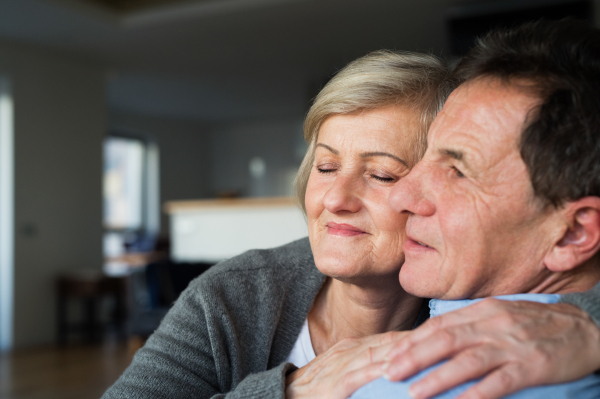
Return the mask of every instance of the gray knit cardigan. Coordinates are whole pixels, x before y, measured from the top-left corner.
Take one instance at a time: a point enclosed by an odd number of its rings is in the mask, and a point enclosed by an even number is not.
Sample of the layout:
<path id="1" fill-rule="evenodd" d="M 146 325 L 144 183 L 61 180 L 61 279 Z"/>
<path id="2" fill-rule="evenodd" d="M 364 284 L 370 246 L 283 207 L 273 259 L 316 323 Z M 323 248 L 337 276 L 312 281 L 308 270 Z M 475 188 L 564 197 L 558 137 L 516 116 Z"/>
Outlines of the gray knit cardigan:
<path id="1" fill-rule="evenodd" d="M 131 365 L 119 379 L 104 395 L 102 399 L 121 398 L 285 398 L 285 375 L 296 367 L 285 362 L 299 334 L 314 299 L 326 278 L 315 267 L 308 240 L 306 238 L 272 250 L 254 250 L 216 265 L 192 282 L 177 301 L 160 326 L 135 356 Z M 594 288 L 595 292 L 565 295 L 564 301 L 573 303 L 592 313 L 596 322 L 600 321 L 600 285 Z"/>

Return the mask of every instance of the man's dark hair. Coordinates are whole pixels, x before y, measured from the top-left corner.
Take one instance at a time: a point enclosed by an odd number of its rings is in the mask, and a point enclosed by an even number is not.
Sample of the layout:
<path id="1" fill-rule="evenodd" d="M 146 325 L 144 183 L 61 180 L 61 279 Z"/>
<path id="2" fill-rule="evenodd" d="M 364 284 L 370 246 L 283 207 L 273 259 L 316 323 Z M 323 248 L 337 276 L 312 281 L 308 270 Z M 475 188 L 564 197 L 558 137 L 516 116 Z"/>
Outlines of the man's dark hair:
<path id="1" fill-rule="evenodd" d="M 481 39 L 457 66 L 453 77 L 462 83 L 480 77 L 495 77 L 509 83 L 514 79 L 525 80 L 533 85 L 534 94 L 541 99 L 540 106 L 531 112 L 521 137 L 520 153 L 528 169 L 535 194 L 546 203 L 558 207 L 566 201 L 572 201 L 588 196 L 600 196 L 600 32 L 580 21 L 568 20 L 558 21 L 540 21 L 523 25 L 517 28 L 493 31 Z"/>

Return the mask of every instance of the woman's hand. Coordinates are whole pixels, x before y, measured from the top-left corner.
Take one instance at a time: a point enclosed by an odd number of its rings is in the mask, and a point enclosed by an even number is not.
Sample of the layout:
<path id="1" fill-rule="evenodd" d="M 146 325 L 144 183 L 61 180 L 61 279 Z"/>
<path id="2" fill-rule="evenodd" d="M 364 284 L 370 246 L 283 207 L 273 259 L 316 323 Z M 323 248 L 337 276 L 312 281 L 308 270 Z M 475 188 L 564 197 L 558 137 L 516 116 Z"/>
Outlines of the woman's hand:
<path id="1" fill-rule="evenodd" d="M 373 348 L 392 343 L 397 341 L 408 332 L 390 332 L 358 339 L 346 339 L 339 342 L 326 352 L 318 356 L 305 366 L 290 374 L 286 380 L 286 399 L 301 398 L 315 398 L 346 399 L 360 387 L 373 380 L 383 375 L 383 359 L 373 363 Z"/>
<path id="2" fill-rule="evenodd" d="M 450 360 L 418 382 L 411 386 L 411 395 L 417 399 L 428 398 L 469 380 L 485 377 L 461 396 L 460 399 L 496 399 L 525 388 L 538 385 L 562 383 L 584 377 L 600 368 L 600 331 L 586 313 L 574 306 L 566 304 L 543 304 L 532 302 L 514 302 L 488 299 L 471 306 L 430 319 L 422 326 L 393 343 L 380 346 L 372 351 L 373 363 L 385 360 L 389 363 L 384 366 L 386 377 L 393 381 L 403 380 L 426 368 L 446 359 Z M 368 369 L 367 373 L 376 373 Z"/>

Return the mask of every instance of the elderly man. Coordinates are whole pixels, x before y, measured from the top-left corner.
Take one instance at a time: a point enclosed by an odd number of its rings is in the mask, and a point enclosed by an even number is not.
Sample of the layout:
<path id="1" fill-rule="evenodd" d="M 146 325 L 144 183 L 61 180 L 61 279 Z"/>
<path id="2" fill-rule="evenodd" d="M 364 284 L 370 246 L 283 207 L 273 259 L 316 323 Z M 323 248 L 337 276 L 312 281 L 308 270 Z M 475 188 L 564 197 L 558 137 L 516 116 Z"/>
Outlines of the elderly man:
<path id="1" fill-rule="evenodd" d="M 409 175 L 400 181 L 391 194 L 390 201 L 396 211 L 408 213 L 407 240 L 404 245 L 406 260 L 400 272 L 400 282 L 407 291 L 417 296 L 435 298 L 430 304 L 432 316 L 471 305 L 480 298 L 495 297 L 505 300 L 524 300 L 555 304 L 564 294 L 589 290 L 600 280 L 600 32 L 572 21 L 530 23 L 514 30 L 494 32 L 483 39 L 457 67 L 455 77 L 463 82 L 451 95 L 430 129 L 427 153 Z M 600 376 L 594 375 L 573 381 L 570 365 L 565 363 L 560 379 L 563 384 L 533 388 L 514 394 L 509 398 L 600 398 Z M 380 379 L 362 388 L 353 397 L 407 397 L 410 384 L 430 375 L 431 368 L 405 382 L 395 383 Z M 401 344 L 387 355 L 392 363 L 386 367 L 391 380 L 399 374 L 397 358 L 402 356 Z M 472 382 L 443 393 L 439 398 L 454 398 L 467 390 Z M 424 397 L 424 383 L 411 392 L 412 397 Z M 439 377 L 453 372 L 442 364 L 436 369 Z M 526 371 L 515 367 L 503 371 L 517 373 Z"/>

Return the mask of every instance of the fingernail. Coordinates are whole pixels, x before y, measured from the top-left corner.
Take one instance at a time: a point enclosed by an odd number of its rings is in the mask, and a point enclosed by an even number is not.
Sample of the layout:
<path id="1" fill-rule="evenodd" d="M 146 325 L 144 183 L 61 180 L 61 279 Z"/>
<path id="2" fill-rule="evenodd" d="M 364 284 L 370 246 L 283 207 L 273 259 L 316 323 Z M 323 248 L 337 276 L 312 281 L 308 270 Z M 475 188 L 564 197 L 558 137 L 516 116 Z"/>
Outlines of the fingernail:
<path id="1" fill-rule="evenodd" d="M 410 397 L 414 399 L 420 399 L 423 397 L 421 396 L 423 393 L 422 389 L 418 384 L 414 384 L 409 387 L 409 391 L 408 392 Z"/>
<path id="2" fill-rule="evenodd" d="M 385 362 L 382 366 L 381 371 L 382 369 L 383 375 L 383 377 L 388 380 L 390 380 L 390 378 L 387 372 L 388 368 L 390 367 L 390 363 L 389 362 Z"/>

